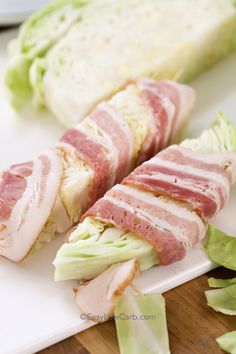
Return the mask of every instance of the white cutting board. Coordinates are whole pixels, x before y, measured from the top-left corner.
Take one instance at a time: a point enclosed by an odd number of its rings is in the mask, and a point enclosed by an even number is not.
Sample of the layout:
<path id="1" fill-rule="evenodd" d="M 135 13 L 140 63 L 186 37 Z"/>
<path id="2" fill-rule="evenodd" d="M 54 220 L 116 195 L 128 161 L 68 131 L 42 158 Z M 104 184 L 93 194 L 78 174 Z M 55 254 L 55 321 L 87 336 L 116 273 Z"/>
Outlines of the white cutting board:
<path id="1" fill-rule="evenodd" d="M 0 258 L 0 354 L 19 353 L 25 354 L 32 353 L 83 330 L 92 325 L 91 323 L 81 320 L 80 315 L 73 301 L 72 288 L 77 281 L 70 281 L 57 283 L 53 282 L 53 267 L 51 263 L 59 246 L 62 242 L 62 238 L 58 238 L 21 264 L 15 264 Z M 0 88 L 0 169 L 12 163 L 23 161 L 31 158 L 42 149 L 54 143 L 64 130 L 49 114 L 41 113 L 36 113 L 29 107 L 27 111 L 19 117 L 8 106 L 3 88 Z M 217 111 L 224 111 L 236 123 L 236 53 L 200 77 L 192 83 L 198 94 L 197 105 L 193 114 L 190 126 L 190 135 L 196 135 L 214 119 Z M 199 246 L 192 250 L 184 260 L 169 266 L 158 266 L 145 272 L 137 282 L 144 291 L 157 291 L 164 292 L 206 272 L 214 267 Z M 235 188 L 228 205 L 218 218 L 217 225 L 232 233 L 236 231 L 236 219 L 235 215 L 236 193 Z M 0 72 L 2 76 L 6 61 L 6 45 L 9 39 L 15 36 L 16 32 L 12 31 L 0 35 Z"/>

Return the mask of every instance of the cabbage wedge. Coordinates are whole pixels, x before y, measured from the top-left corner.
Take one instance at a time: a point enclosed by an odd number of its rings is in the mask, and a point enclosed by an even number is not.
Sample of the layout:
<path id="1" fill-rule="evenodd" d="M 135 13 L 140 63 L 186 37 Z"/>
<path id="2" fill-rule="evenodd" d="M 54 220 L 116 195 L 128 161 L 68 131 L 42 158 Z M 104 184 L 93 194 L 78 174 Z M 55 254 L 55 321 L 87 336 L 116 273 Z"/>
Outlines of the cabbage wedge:
<path id="1" fill-rule="evenodd" d="M 108 0 L 58 0 L 31 17 L 23 25 L 16 40 L 10 46 L 10 63 L 6 73 L 6 83 L 11 93 L 13 104 L 18 107 L 31 95 L 36 106 L 46 106 L 65 126 L 73 126 L 86 116 L 97 103 L 111 96 L 126 85 L 128 81 L 141 77 L 149 77 L 155 79 L 173 79 L 181 81 L 189 80 L 228 54 L 236 45 L 236 10 L 233 0 L 192 0 L 122 0 L 118 1 Z"/>
<path id="2" fill-rule="evenodd" d="M 153 246 L 148 242 L 138 237 L 134 234 L 126 232 L 104 222 L 99 221 L 93 218 L 87 218 L 81 223 L 80 223 L 70 235 L 69 242 L 64 244 L 59 250 L 54 261 L 55 269 L 55 280 L 78 279 L 89 279 L 95 277 L 106 269 L 112 264 L 136 258 L 139 262 L 141 271 L 145 270 L 159 263 L 157 253 Z M 193 150 L 205 152 L 226 151 L 235 151 L 236 134 L 231 122 L 221 114 L 209 129 L 205 130 L 199 138 L 185 140 L 181 145 Z"/>
<path id="3" fill-rule="evenodd" d="M 211 260 L 216 263 L 230 269 L 236 270 L 236 237 L 227 235 L 227 234 L 220 230 L 219 230 L 212 225 L 209 225 L 208 232 L 208 239 L 205 248 L 210 259 Z"/>
<path id="4" fill-rule="evenodd" d="M 28 18 L 21 27 L 18 34 L 18 37 L 10 42 L 8 50 L 10 59 L 5 77 L 5 82 L 11 93 L 11 97 L 12 103 L 15 108 L 20 108 L 25 101 L 29 98 L 32 93 L 32 88 L 30 82 L 30 67 L 37 58 L 46 56 L 46 54 L 67 32 L 71 27 L 73 23 L 80 20 L 83 6 L 88 3 L 88 0 L 72 0 L 68 1 L 64 0 L 58 0 L 50 3 Z"/>

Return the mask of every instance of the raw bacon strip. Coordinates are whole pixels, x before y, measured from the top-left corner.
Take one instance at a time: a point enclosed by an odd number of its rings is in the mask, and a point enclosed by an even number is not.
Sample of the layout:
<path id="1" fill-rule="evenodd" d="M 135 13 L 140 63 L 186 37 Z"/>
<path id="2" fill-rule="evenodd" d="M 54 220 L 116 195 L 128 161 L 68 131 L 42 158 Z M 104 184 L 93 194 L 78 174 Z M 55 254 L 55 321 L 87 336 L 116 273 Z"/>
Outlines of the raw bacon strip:
<path id="1" fill-rule="evenodd" d="M 157 250 L 161 264 L 168 264 L 184 258 L 186 253 L 186 249 L 180 241 L 176 239 L 175 234 L 156 225 L 148 219 L 137 213 L 127 204 L 119 202 L 119 204 L 115 198 L 110 198 L 105 196 L 105 197 L 101 199 L 82 216 L 81 222 L 86 216 L 93 217 L 134 233 L 138 236 L 150 242 Z"/>
<path id="2" fill-rule="evenodd" d="M 179 177 L 183 183 L 183 181 L 188 185 L 195 184 L 195 189 L 204 189 L 204 193 L 209 183 L 209 177 L 214 180 L 215 185 L 212 185 L 212 187 L 217 189 L 217 193 L 211 194 L 212 198 L 217 200 L 221 208 L 223 207 L 225 201 L 228 197 L 229 191 L 229 183 L 228 179 L 223 176 L 208 172 L 208 178 L 203 176 L 202 175 L 202 171 L 193 167 L 190 168 L 182 166 L 181 170 L 178 170 L 179 166 L 178 164 L 162 160 L 156 157 L 156 158 L 143 165 L 142 168 L 139 168 L 139 176 L 155 176 L 152 178 L 164 178 L 165 175 L 165 180 L 168 181 L 172 180 L 175 184 L 179 182 Z M 219 198 L 216 197 L 219 196 Z"/>
<path id="3" fill-rule="evenodd" d="M 118 164 L 116 174 L 116 182 L 121 181 L 130 171 L 133 165 L 133 152 L 134 146 L 133 137 L 133 133 L 123 118 L 118 116 L 118 115 L 115 111 L 108 103 L 104 102 L 99 105 L 90 116 L 91 120 L 111 137 L 112 142 L 118 153 Z"/>
<path id="4" fill-rule="evenodd" d="M 236 154 L 232 152 L 204 154 L 197 153 L 178 146 L 171 146 L 138 168 L 119 185 L 114 187 L 101 199 L 82 216 L 82 221 L 87 217 L 93 217 L 105 222 L 110 223 L 121 229 L 129 231 L 148 241 L 156 248 L 161 264 L 168 264 L 183 258 L 187 250 L 204 237 L 206 230 L 205 222 L 210 220 L 225 204 L 228 198 L 230 186 L 234 179 L 236 171 Z"/>
<path id="5" fill-rule="evenodd" d="M 169 80 L 156 82 L 149 79 L 142 79 L 140 82 L 140 86 L 144 96 L 153 110 L 156 122 L 156 126 L 159 137 L 159 150 L 164 149 L 172 137 L 178 134 L 184 122 L 195 102 L 196 96 L 193 90 L 189 87 Z"/>
<path id="6" fill-rule="evenodd" d="M 171 200 L 158 198 L 150 193 L 140 191 L 129 186 L 118 185 L 114 187 L 99 201 L 83 215 L 82 220 L 88 216 L 91 216 L 106 222 L 111 223 L 119 228 L 130 231 L 153 244 L 157 251 L 159 259 L 161 264 L 168 264 L 181 259 L 185 256 L 187 250 L 202 239 L 205 236 L 206 228 L 200 217 L 195 213 L 188 210 L 185 204 L 177 203 Z"/>
<path id="7" fill-rule="evenodd" d="M 184 166 L 190 166 L 195 168 L 208 170 L 208 172 L 212 172 L 217 173 L 223 175 L 227 178 L 232 182 L 232 176 L 236 175 L 232 172 L 232 168 L 236 168 L 234 164 L 231 160 L 233 157 L 233 162 L 235 154 L 230 152 L 222 153 L 217 153 L 205 154 L 191 151 L 191 150 L 184 148 L 179 145 L 171 145 L 166 149 L 162 151 L 158 154 L 158 158 L 162 159 L 163 161 L 167 161 L 176 162 Z"/>
<path id="8" fill-rule="evenodd" d="M 15 205 L 17 201 L 21 198 L 24 191 L 27 185 L 26 178 L 30 176 L 32 173 L 33 162 L 29 161 L 24 163 L 13 165 L 7 170 L 2 172 L 1 176 L 0 185 L 0 220 L 5 220 L 9 218 L 11 214 L 11 212 Z"/>
<path id="9" fill-rule="evenodd" d="M 228 153 L 216 154 L 211 154 L 207 162 L 206 155 L 192 152 L 180 147 L 174 146 L 168 148 L 146 163 L 139 167 L 124 180 L 123 183 L 133 185 L 144 190 L 149 191 L 157 195 L 163 195 L 189 203 L 193 209 L 197 211 L 205 220 L 210 220 L 218 211 L 222 209 L 225 203 L 228 198 L 232 177 L 230 172 L 231 166 L 236 164 L 235 158 L 235 154 Z"/>
<path id="10" fill-rule="evenodd" d="M 176 237 L 186 248 L 190 248 L 202 239 L 205 233 L 205 228 L 203 223 L 199 217 L 194 213 L 187 209 L 185 204 L 177 204 L 171 200 L 156 197 L 150 193 L 144 192 L 132 187 L 123 185 L 117 185 L 105 195 L 114 198 L 118 201 L 124 202 L 131 206 L 136 212 L 149 219 L 160 226 L 164 229 L 172 230 Z"/>
<path id="11" fill-rule="evenodd" d="M 48 150 L 41 154 L 33 161 L 21 164 L 11 166 L 10 169 L 2 174 L 0 194 L 1 204 L 8 207 L 6 212 L 1 216 L 0 247 L 0 254 L 14 261 L 20 261 L 25 257 L 38 237 L 46 222 L 54 206 L 56 199 L 62 173 L 62 168 L 61 163 L 56 153 L 52 150 Z M 17 192 L 14 197 L 12 193 L 17 189 Z M 7 188 L 4 188 L 4 184 L 7 184 Z M 8 183 L 11 177 L 11 184 Z"/>
<path id="12" fill-rule="evenodd" d="M 174 84 L 169 81 L 156 82 L 152 80 L 142 79 L 128 86 L 123 92 L 119 93 L 119 100 L 111 99 L 110 101 L 99 104 L 97 108 L 79 125 L 75 129 L 71 129 L 65 133 L 61 140 L 63 142 L 69 144 L 77 149 L 78 157 L 84 161 L 93 171 L 94 175 L 91 181 L 87 207 L 82 208 L 85 210 L 89 207 L 110 188 L 116 183 L 120 182 L 130 171 L 134 167 L 153 156 L 161 148 L 169 141 L 173 127 L 174 121 L 185 118 L 179 113 L 181 104 L 192 107 L 195 97 L 193 90 L 185 85 L 178 84 Z M 148 127 L 146 135 L 143 138 L 141 149 L 138 157 L 134 160 L 134 136 L 143 133 L 134 131 L 134 123 L 128 123 L 131 115 L 137 121 L 142 119 Z M 127 97 L 133 98 L 135 105 L 128 100 Z M 143 108 L 141 116 L 138 116 L 138 110 Z M 180 100 L 182 96 L 188 98 L 188 101 Z M 185 114 L 187 112 L 182 109 Z"/>
<path id="13" fill-rule="evenodd" d="M 83 160 L 92 168 L 94 172 L 94 176 L 88 199 L 87 207 L 89 207 L 111 187 L 110 178 L 110 163 L 102 147 L 91 139 L 90 137 L 86 135 L 82 132 L 77 129 L 69 129 L 64 135 L 61 139 L 61 141 L 69 144 L 75 147 L 77 150 L 79 158 Z"/>
<path id="14" fill-rule="evenodd" d="M 171 131 L 174 126 L 178 114 L 179 108 L 179 88 L 169 85 L 168 82 L 161 82 L 155 83 L 151 80 L 147 79 L 143 79 L 140 83 L 141 90 L 144 97 L 146 99 L 152 110 L 155 121 L 156 130 L 156 134 L 158 137 L 158 146 L 157 151 L 160 150 L 167 145 L 171 135 Z"/>

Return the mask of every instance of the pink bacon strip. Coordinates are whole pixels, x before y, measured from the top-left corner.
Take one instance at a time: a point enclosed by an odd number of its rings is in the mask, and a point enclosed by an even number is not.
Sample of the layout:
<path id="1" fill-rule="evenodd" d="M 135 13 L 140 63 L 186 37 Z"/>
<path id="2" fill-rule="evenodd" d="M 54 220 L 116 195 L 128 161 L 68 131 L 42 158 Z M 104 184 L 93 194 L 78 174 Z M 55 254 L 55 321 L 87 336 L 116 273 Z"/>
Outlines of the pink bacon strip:
<path id="1" fill-rule="evenodd" d="M 116 182 L 121 181 L 129 173 L 131 168 L 133 164 L 133 151 L 134 139 L 133 134 L 130 129 L 128 125 L 122 118 L 118 116 L 114 109 L 107 103 L 103 102 L 105 103 L 100 104 L 90 116 L 90 119 L 99 127 L 109 136 L 110 136 L 114 147 L 117 151 L 119 158 L 116 174 Z"/>
<path id="2" fill-rule="evenodd" d="M 86 124 L 86 119 L 93 123 L 102 131 L 105 136 L 112 141 L 112 145 L 105 147 L 110 150 L 111 154 L 117 153 L 118 157 L 118 163 L 116 166 L 109 158 L 102 145 L 95 141 L 93 136 L 80 129 L 80 124 L 74 129 L 68 130 L 61 139 L 61 141 L 71 145 L 77 149 L 78 155 L 82 160 L 90 166 L 94 173 L 94 177 L 91 184 L 87 207 L 88 208 L 111 187 L 114 183 L 118 183 L 136 166 L 155 155 L 160 148 L 167 144 L 171 137 L 172 133 L 177 121 L 185 119 L 181 113 L 186 114 L 190 111 L 194 103 L 195 97 L 195 93 L 190 87 L 168 81 L 164 81 L 156 82 L 152 80 L 142 79 L 130 85 L 136 85 L 145 105 L 152 111 L 152 121 L 150 125 L 149 133 L 139 154 L 137 161 L 134 161 L 133 153 L 134 145 L 134 133 L 131 128 L 108 101 L 100 104 L 97 107 L 84 121 Z M 183 109 L 182 105 L 187 105 L 188 109 Z M 186 100 L 180 99 L 186 96 Z"/>
<path id="3" fill-rule="evenodd" d="M 24 191 L 27 186 L 26 178 L 32 174 L 33 162 L 29 161 L 24 163 L 12 165 L 8 170 L 2 172 L 0 183 L 0 220 L 7 220 L 10 216 L 12 210 L 17 202 L 22 196 Z"/>
<path id="4" fill-rule="evenodd" d="M 182 127 L 185 120 L 192 108 L 195 102 L 196 96 L 192 89 L 185 85 L 179 84 L 173 81 L 168 80 L 156 82 L 149 79 L 142 79 L 140 82 L 140 86 L 145 99 L 147 100 L 152 109 L 159 137 L 159 142 L 158 151 L 166 147 L 170 140 L 172 138 L 177 135 Z"/>
<path id="5" fill-rule="evenodd" d="M 187 249 L 190 248 L 204 237 L 206 230 L 205 222 L 210 220 L 225 204 L 228 198 L 231 183 L 234 179 L 236 170 L 236 153 L 221 153 L 201 154 L 173 145 L 139 167 L 119 185 L 114 187 L 101 199 L 82 216 L 82 221 L 87 217 L 93 217 L 135 234 L 151 243 L 156 248 L 161 264 L 168 264 L 181 259 L 185 256 Z"/>
<path id="6" fill-rule="evenodd" d="M 187 249 L 191 247 L 204 237 L 206 229 L 201 219 L 194 213 L 186 209 L 185 205 L 176 204 L 171 201 L 162 200 L 149 193 L 143 192 L 129 186 L 117 185 L 110 190 L 103 198 L 96 202 L 94 206 L 88 210 L 82 218 L 82 220 L 88 216 L 96 218 L 113 224 L 119 228 L 132 232 L 138 236 L 152 243 L 158 252 L 159 258 L 161 264 L 168 264 L 181 259 L 185 256 Z"/>
<path id="7" fill-rule="evenodd" d="M 95 205 L 84 214 L 81 221 L 88 216 L 92 216 L 103 221 L 110 223 L 125 230 L 131 231 L 137 235 L 155 245 L 159 255 L 161 264 L 168 264 L 183 258 L 186 252 L 183 246 L 175 237 L 171 232 L 159 228 L 149 220 L 138 214 L 129 208 L 125 208 L 124 205 L 120 206 L 114 198 L 114 200 L 104 197 L 98 201 Z"/>
<path id="8" fill-rule="evenodd" d="M 230 172 L 225 166 L 230 165 L 231 158 L 236 159 L 231 153 L 211 154 L 211 157 L 207 163 L 206 154 L 199 154 L 174 145 L 162 151 L 155 157 L 132 172 L 122 183 L 129 184 L 153 193 L 156 195 L 163 195 L 189 203 L 193 209 L 197 211 L 204 220 L 211 220 L 217 212 L 222 209 L 229 195 L 230 186 L 232 179 Z"/>

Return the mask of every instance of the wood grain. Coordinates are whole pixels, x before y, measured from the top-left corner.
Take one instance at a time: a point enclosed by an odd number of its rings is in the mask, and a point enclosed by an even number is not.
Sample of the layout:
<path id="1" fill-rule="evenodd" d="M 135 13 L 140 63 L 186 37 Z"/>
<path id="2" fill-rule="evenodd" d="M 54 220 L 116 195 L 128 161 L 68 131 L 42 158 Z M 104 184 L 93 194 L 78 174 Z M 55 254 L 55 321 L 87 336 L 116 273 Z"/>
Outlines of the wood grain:
<path id="1" fill-rule="evenodd" d="M 228 331 L 236 330 L 236 318 L 233 316 L 229 316 L 218 313 L 207 306 L 204 291 L 208 289 L 207 280 L 210 276 L 226 278 L 234 277 L 236 273 L 222 268 L 219 268 L 209 273 L 199 277 L 172 290 L 164 294 L 167 310 L 167 318 L 171 352 L 173 354 L 218 354 L 223 353 L 219 348 L 215 340 L 215 338 Z M 119 354 L 119 350 L 114 321 L 110 321 L 95 326 L 72 337 L 48 348 L 40 352 L 40 354 L 101 354 Z"/>

